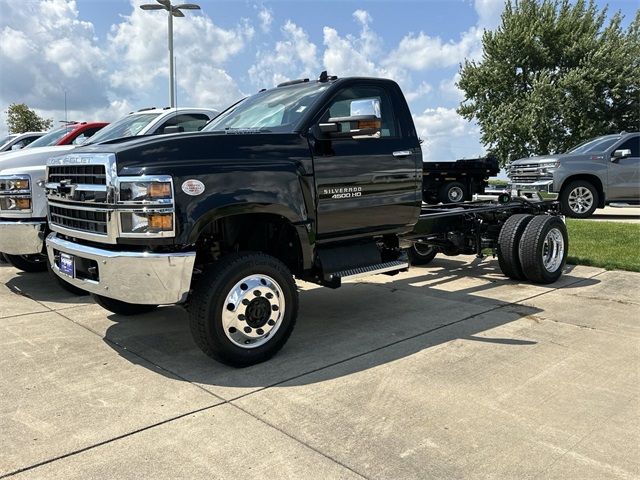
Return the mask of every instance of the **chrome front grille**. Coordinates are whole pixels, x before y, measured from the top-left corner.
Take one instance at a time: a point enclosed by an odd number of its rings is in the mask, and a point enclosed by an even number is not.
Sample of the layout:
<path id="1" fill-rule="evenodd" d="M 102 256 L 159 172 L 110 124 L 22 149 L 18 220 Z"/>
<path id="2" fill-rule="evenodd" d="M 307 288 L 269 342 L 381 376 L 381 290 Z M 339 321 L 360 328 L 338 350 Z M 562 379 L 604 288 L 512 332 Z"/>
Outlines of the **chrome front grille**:
<path id="1" fill-rule="evenodd" d="M 70 184 L 101 185 L 106 185 L 106 173 L 104 165 L 61 165 L 49 167 L 48 174 L 48 182 L 57 183 L 66 182 Z"/>
<path id="2" fill-rule="evenodd" d="M 54 224 L 69 228 L 94 234 L 107 235 L 108 231 L 108 211 L 99 211 L 74 208 L 70 206 L 60 206 L 52 203 L 49 208 L 50 214 L 50 221 Z"/>

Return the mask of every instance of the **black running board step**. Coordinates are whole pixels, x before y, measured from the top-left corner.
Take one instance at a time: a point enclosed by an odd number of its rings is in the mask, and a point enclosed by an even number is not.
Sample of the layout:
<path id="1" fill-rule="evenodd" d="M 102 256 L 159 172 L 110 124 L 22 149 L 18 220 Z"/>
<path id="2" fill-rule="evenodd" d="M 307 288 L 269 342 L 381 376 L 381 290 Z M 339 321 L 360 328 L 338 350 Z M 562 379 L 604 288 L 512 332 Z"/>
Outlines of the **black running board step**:
<path id="1" fill-rule="evenodd" d="M 405 261 L 397 260 L 396 261 L 386 262 L 378 264 L 350 269 L 326 274 L 327 281 L 336 280 L 344 281 L 356 279 L 372 275 L 391 272 L 406 269 L 409 267 L 409 263 Z"/>

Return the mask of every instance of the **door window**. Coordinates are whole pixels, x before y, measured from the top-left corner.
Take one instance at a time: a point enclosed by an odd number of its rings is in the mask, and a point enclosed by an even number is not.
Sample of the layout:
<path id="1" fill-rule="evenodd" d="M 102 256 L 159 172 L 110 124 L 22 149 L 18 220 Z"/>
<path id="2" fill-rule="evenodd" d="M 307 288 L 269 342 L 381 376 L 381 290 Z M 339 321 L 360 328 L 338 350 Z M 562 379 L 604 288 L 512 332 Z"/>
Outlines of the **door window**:
<path id="1" fill-rule="evenodd" d="M 330 118 L 347 117 L 358 113 L 352 111 L 352 104 L 358 100 L 377 100 L 380 107 L 381 130 L 379 135 L 369 136 L 364 138 L 391 137 L 396 137 L 398 133 L 395 116 L 393 110 L 392 103 L 386 91 L 379 87 L 372 87 L 361 86 L 343 89 L 337 96 L 323 117 L 321 122 L 325 122 Z"/>
<path id="2" fill-rule="evenodd" d="M 171 126 L 176 126 L 181 127 L 181 132 L 198 132 L 205 124 L 209 122 L 209 118 L 206 114 L 198 113 L 192 113 L 190 114 L 180 114 L 172 117 L 168 120 L 158 129 L 157 133 L 164 133 L 164 128 Z"/>
<path id="3" fill-rule="evenodd" d="M 640 136 L 636 136 L 626 141 L 615 149 L 618 150 L 622 150 L 627 149 L 631 150 L 631 157 L 636 158 L 640 157 Z"/>
<path id="4" fill-rule="evenodd" d="M 94 128 L 86 129 L 73 140 L 72 143 L 74 145 L 81 145 L 83 144 L 98 131 L 103 127 L 96 127 Z"/>

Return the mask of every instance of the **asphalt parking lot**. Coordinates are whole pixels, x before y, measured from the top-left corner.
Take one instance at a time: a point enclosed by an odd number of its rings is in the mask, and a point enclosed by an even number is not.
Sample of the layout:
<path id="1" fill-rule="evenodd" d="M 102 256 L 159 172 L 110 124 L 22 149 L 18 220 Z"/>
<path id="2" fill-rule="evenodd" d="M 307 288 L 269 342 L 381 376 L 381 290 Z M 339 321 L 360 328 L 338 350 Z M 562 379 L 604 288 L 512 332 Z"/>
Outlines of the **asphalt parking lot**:
<path id="1" fill-rule="evenodd" d="M 22 274 L 0 263 L 0 478 L 32 479 L 107 478 L 333 479 L 368 478 L 518 478 L 626 479 L 640 477 L 640 292 L 640 273 L 608 272 L 592 267 L 569 267 L 559 283 L 547 287 L 518 284 L 501 277 L 496 261 L 459 257 L 437 259 L 428 268 L 416 268 L 395 277 L 375 276 L 334 291 L 301 284 L 301 309 L 297 329 L 283 351 L 270 362 L 245 369 L 231 369 L 207 359 L 192 343 L 184 310 L 170 306 L 140 317 L 119 317 L 99 308 L 87 297 L 71 297 L 49 281 L 46 274 Z"/>

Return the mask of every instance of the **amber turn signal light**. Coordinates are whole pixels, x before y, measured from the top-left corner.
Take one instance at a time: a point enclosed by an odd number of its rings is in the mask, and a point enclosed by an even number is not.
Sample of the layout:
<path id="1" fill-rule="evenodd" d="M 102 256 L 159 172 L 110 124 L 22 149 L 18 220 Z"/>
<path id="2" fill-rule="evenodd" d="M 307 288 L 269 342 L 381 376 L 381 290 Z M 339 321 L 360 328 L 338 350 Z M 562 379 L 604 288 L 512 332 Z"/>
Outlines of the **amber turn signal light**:
<path id="1" fill-rule="evenodd" d="M 151 214 L 147 216 L 148 220 L 148 224 L 150 229 L 157 231 L 171 231 L 173 228 L 173 214 Z"/>

